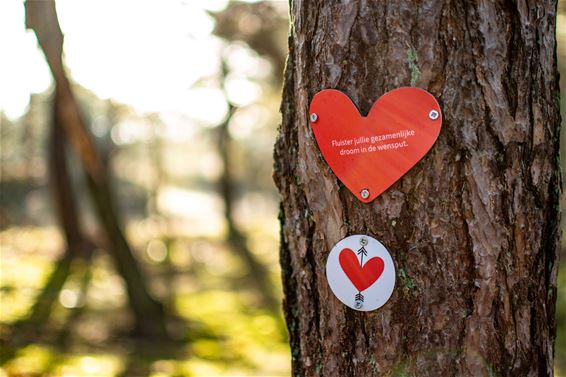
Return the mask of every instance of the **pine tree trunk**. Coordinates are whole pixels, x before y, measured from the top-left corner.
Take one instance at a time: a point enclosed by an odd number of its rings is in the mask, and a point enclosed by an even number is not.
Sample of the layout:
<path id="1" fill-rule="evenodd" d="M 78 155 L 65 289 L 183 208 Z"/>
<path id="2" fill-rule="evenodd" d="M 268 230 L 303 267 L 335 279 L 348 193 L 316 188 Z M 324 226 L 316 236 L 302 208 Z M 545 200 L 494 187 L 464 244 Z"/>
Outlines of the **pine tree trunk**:
<path id="1" fill-rule="evenodd" d="M 53 307 L 71 271 L 71 265 L 74 258 L 90 259 L 96 247 L 95 243 L 84 233 L 77 209 L 75 193 L 72 187 L 71 179 L 67 165 L 66 146 L 66 138 L 65 133 L 58 120 L 57 111 L 57 97 L 54 98 L 53 115 L 49 144 L 49 154 L 48 159 L 50 186 L 54 207 L 61 230 L 64 236 L 66 246 L 62 256 L 58 260 L 54 269 L 36 300 L 23 324 L 38 327 L 45 325 L 49 318 Z"/>
<path id="2" fill-rule="evenodd" d="M 56 107 L 55 112 L 56 121 L 63 130 L 69 143 L 74 149 L 81 161 L 87 180 L 90 195 L 99 221 L 107 236 L 109 252 L 114 259 L 117 271 L 124 280 L 131 308 L 134 315 L 136 334 L 166 339 L 168 337 L 163 305 L 150 295 L 143 273 L 125 237 L 117 212 L 106 168 L 84 121 L 81 115 L 78 103 L 75 97 L 63 63 L 63 35 L 59 24 L 54 0 L 27 0 L 25 4 L 26 8 L 26 26 L 34 30 L 40 46 L 43 51 L 55 82 Z"/>
<path id="3" fill-rule="evenodd" d="M 283 121 L 275 148 L 275 180 L 282 196 L 281 213 L 282 234 L 281 261 L 285 296 L 284 309 L 293 349 L 293 376 L 551 376 L 553 372 L 554 317 L 559 236 L 559 198 L 561 191 L 558 156 L 560 124 L 555 33 L 556 1 L 531 1 L 514 3 L 425 1 L 417 3 L 360 0 L 339 2 L 292 1 L 291 7 L 292 26 L 282 106 Z M 342 186 L 322 158 L 308 122 L 308 106 L 315 92 L 327 88 L 341 89 L 352 98 L 362 113 L 367 113 L 375 100 L 389 89 L 411 85 L 426 89 L 438 99 L 443 111 L 443 129 L 431 151 L 408 173 L 371 204 L 363 204 Z M 325 261 L 332 246 L 346 235 L 364 233 L 379 239 L 391 252 L 397 271 L 397 284 L 389 303 L 374 312 L 357 312 L 344 306 L 330 291 L 325 275 Z"/>

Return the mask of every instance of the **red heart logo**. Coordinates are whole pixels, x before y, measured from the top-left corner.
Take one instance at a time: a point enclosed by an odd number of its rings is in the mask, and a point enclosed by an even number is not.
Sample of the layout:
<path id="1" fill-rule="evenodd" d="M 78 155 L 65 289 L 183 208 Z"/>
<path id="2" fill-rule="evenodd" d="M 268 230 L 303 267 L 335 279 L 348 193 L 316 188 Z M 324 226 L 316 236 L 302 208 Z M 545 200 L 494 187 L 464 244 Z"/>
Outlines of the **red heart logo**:
<path id="1" fill-rule="evenodd" d="M 320 150 L 327 163 L 336 175 L 351 192 L 363 202 L 370 202 L 382 193 L 414 166 L 430 149 L 438 137 L 441 127 L 441 111 L 436 99 L 429 93 L 420 88 L 407 88 L 394 89 L 380 97 L 373 105 L 367 116 L 361 116 L 353 102 L 342 92 L 331 89 L 323 90 L 315 95 L 310 105 L 311 125 Z"/>
<path id="2" fill-rule="evenodd" d="M 340 252 L 339 259 L 340 265 L 347 276 L 359 292 L 361 292 L 370 287 L 381 275 L 384 269 L 384 262 L 382 258 L 378 257 L 374 257 L 366 261 L 362 267 L 355 253 L 350 248 L 346 248 Z"/>

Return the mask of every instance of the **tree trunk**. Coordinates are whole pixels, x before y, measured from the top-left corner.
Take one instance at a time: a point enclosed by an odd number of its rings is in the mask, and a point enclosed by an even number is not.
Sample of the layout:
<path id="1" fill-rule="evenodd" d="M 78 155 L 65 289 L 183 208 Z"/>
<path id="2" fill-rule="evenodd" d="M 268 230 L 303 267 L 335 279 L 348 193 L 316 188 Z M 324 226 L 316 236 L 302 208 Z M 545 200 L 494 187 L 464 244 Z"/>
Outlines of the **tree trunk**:
<path id="1" fill-rule="evenodd" d="M 559 239 L 559 198 L 561 191 L 558 154 L 560 124 L 555 33 L 556 1 L 511 3 L 426 1 L 415 3 L 361 0 L 342 2 L 294 1 L 291 5 L 292 26 L 282 105 L 283 120 L 275 149 L 275 180 L 282 197 L 280 218 L 282 226 L 281 262 L 285 296 L 284 307 L 293 355 L 293 375 L 299 376 L 551 376 L 553 372 L 553 348 L 555 333 L 556 276 Z M 394 88 L 411 85 L 426 89 L 440 101 L 444 117 L 441 135 L 431 150 L 415 167 L 373 202 L 364 205 L 342 186 L 322 158 L 308 122 L 309 101 L 319 89 L 338 88 L 350 96 L 364 115 L 379 96 Z M 325 279 L 325 263 L 330 249 L 340 239 L 359 232 L 379 239 L 392 254 L 399 279 L 388 304 L 373 312 L 356 312 L 336 300 Z"/>
<path id="2" fill-rule="evenodd" d="M 75 194 L 72 187 L 71 180 L 67 166 L 66 149 L 66 138 L 65 133 L 58 120 L 57 113 L 57 98 L 54 97 L 53 118 L 49 143 L 49 174 L 52 197 L 60 228 L 64 236 L 66 247 L 64 252 L 57 262 L 54 270 L 47 281 L 24 322 L 27 325 L 40 326 L 46 324 L 51 312 L 52 308 L 58 297 L 70 272 L 72 260 L 79 257 L 89 261 L 96 246 L 88 236 L 84 233 L 77 209 Z"/>
<path id="3" fill-rule="evenodd" d="M 227 240 L 235 254 L 239 257 L 248 269 L 247 281 L 259 294 L 266 309 L 279 316 L 280 310 L 280 301 L 275 294 L 275 289 L 272 284 L 268 269 L 252 251 L 248 246 L 248 240 L 246 235 L 240 230 L 234 217 L 233 210 L 235 202 L 234 194 L 237 190 L 237 181 L 235 183 L 232 159 L 233 157 L 233 140 L 229 130 L 229 124 L 237 108 L 233 103 L 228 100 L 228 114 L 225 120 L 217 126 L 218 138 L 218 153 L 222 161 L 223 169 L 218 181 L 219 191 L 224 204 L 224 216 L 227 226 Z M 222 60 L 222 88 L 226 98 L 228 98 L 225 86 L 225 83 L 228 72 L 227 62 Z M 281 329 L 285 328 L 281 320 Z"/>
<path id="4" fill-rule="evenodd" d="M 135 318 L 136 332 L 145 335 L 167 338 L 164 308 L 149 294 L 143 274 L 123 233 L 116 209 L 106 169 L 84 122 L 77 102 L 68 79 L 62 59 L 63 47 L 63 37 L 58 20 L 54 0 L 26 0 L 26 23 L 27 27 L 33 29 L 44 54 L 55 81 L 55 90 L 56 102 L 55 117 L 63 129 L 68 140 L 81 160 L 86 175 L 89 191 L 98 219 L 108 238 L 108 247 L 119 273 L 123 277 L 131 308 Z"/>

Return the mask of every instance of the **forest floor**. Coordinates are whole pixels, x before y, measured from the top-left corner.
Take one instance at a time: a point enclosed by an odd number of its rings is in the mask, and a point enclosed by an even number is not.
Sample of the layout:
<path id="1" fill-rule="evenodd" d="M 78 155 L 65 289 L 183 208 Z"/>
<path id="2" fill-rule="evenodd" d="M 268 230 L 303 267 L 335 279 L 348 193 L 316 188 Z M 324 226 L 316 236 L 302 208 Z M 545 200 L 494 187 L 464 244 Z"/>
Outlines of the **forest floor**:
<path id="1" fill-rule="evenodd" d="M 2 262 L 0 266 L 0 376 L 211 376 L 234 375 L 261 376 L 288 376 L 290 372 L 290 353 L 281 315 L 265 309 L 259 296 L 247 283 L 242 263 L 222 240 L 211 238 L 163 237 L 155 223 L 144 220 L 129 226 L 128 233 L 149 280 L 152 293 L 164 303 L 170 318 L 168 324 L 174 339 L 167 342 L 134 338 L 128 334 L 132 319 L 127 309 L 127 299 L 122 281 L 114 271 L 111 260 L 103 250 L 98 250 L 88 265 L 79 259 L 71 265 L 70 274 L 58 297 L 48 321 L 34 328 L 16 330 L 13 324 L 25 318 L 61 254 L 63 243 L 56 228 L 12 228 L 0 232 L 0 242 L 2 246 Z M 270 269 L 275 288 L 280 292 L 278 257 L 278 242 L 276 229 L 250 231 L 249 243 L 251 248 Z M 83 284 L 85 272 L 90 269 L 89 284 Z"/>

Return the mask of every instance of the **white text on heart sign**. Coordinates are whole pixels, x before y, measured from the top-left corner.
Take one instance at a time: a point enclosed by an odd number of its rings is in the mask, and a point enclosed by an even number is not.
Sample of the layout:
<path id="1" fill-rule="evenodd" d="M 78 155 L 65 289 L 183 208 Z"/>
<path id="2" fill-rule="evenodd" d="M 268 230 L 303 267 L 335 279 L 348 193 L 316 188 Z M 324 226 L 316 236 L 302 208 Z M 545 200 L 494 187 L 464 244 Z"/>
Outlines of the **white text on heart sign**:
<path id="1" fill-rule="evenodd" d="M 404 148 L 408 146 L 408 142 L 406 141 L 377 145 L 372 145 L 385 140 L 406 139 L 415 135 L 415 130 L 402 130 L 397 132 L 380 135 L 367 136 L 363 136 L 356 138 L 349 139 L 331 140 L 332 147 L 356 146 L 360 145 L 362 147 L 354 148 L 341 148 L 339 153 L 342 155 L 351 155 L 363 153 L 374 152 Z M 368 146 L 362 146 L 365 144 L 371 144 Z"/>

